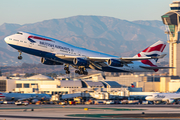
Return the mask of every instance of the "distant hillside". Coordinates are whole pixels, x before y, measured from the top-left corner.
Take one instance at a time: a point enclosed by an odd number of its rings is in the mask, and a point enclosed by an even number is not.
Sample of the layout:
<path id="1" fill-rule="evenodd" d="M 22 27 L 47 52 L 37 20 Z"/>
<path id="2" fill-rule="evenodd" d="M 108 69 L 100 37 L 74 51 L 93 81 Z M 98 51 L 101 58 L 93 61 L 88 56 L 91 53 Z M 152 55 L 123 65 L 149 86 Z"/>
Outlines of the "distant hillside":
<path id="1" fill-rule="evenodd" d="M 94 50 L 120 56 L 132 56 L 139 52 L 146 47 L 150 45 L 158 40 L 166 41 L 167 39 L 164 33 L 164 26 L 162 21 L 135 21 L 131 22 L 126 20 L 117 19 L 117 18 L 98 16 L 75 16 L 73 17 L 58 19 L 47 20 L 31 24 L 20 25 L 16 24 L 11 24 L 5 23 L 0 26 L 0 57 L 2 58 L 0 61 L 2 65 L 6 60 L 6 64 L 12 64 L 14 65 L 20 63 L 17 59 L 18 53 L 14 53 L 15 51 L 6 44 L 3 39 L 7 36 L 15 33 L 18 31 L 25 31 L 34 33 L 51 37 L 61 40 L 80 47 L 84 47 L 88 49 Z M 30 62 L 38 62 L 40 58 L 36 58 L 33 56 L 30 57 L 29 55 L 24 57 L 24 61 L 29 63 Z M 13 53 L 9 52 L 13 50 Z M 168 50 L 166 47 L 166 52 Z"/>

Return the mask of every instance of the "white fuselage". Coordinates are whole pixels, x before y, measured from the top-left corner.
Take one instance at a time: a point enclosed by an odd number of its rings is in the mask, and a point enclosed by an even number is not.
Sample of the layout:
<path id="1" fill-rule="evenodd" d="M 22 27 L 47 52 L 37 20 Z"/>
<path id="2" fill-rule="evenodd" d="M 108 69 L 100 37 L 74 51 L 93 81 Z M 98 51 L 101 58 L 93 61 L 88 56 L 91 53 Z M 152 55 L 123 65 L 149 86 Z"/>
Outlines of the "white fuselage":
<path id="1" fill-rule="evenodd" d="M 41 57 L 47 58 L 51 60 L 55 61 L 72 65 L 73 63 L 74 62 L 67 60 L 69 59 L 61 59 L 55 56 L 55 54 L 62 54 L 75 55 L 82 56 L 87 57 L 85 56 L 91 57 L 89 56 L 98 57 L 113 57 L 120 58 L 117 56 L 115 56 L 103 53 L 90 50 L 84 48 L 80 48 L 61 41 L 56 39 L 51 38 L 35 34 L 25 32 L 21 32 L 21 34 L 14 34 L 9 36 L 5 38 L 5 42 L 14 48 L 25 53 L 32 54 L 30 55 L 35 55 Z M 102 67 L 101 71 L 114 72 L 154 72 L 154 70 L 150 69 L 145 69 L 138 66 L 144 65 L 142 66 L 149 66 L 144 64 L 140 61 L 136 61 L 134 62 L 130 63 L 132 64 L 125 65 L 122 67 L 114 67 L 107 65 L 106 61 L 105 63 L 106 65 Z M 45 40 L 37 38 L 29 37 L 32 36 L 37 36 L 43 38 L 45 38 Z M 34 42 L 33 38 L 37 40 Z M 97 68 L 95 68 L 98 70 L 101 70 Z"/>
<path id="2" fill-rule="evenodd" d="M 154 93 L 154 94 L 147 96 L 145 99 L 149 101 L 167 101 L 173 99 L 180 99 L 180 93 Z"/>
<path id="3" fill-rule="evenodd" d="M 32 99 L 43 100 L 41 99 L 46 100 L 50 100 L 51 98 L 51 96 L 46 94 L 28 94 L 14 93 L 1 93 L 0 98 L 0 100 L 12 101 L 16 101 L 21 100 L 19 101 L 28 100 L 34 100 Z"/>

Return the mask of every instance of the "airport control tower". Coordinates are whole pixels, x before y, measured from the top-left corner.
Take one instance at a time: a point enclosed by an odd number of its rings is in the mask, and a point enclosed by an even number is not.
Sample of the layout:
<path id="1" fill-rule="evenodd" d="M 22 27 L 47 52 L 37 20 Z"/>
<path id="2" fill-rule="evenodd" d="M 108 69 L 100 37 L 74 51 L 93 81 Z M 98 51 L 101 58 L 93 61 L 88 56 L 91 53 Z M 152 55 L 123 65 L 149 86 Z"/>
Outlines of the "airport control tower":
<path id="1" fill-rule="evenodd" d="M 167 34 L 168 34 L 169 51 L 169 67 L 176 67 L 173 69 L 169 69 L 169 75 L 172 76 L 180 76 L 180 1 L 176 1 L 171 4 L 170 3 L 170 8 L 171 10 L 165 14 L 161 16 L 162 18 L 163 23 L 166 25 L 167 25 L 167 31 L 164 32 Z"/>

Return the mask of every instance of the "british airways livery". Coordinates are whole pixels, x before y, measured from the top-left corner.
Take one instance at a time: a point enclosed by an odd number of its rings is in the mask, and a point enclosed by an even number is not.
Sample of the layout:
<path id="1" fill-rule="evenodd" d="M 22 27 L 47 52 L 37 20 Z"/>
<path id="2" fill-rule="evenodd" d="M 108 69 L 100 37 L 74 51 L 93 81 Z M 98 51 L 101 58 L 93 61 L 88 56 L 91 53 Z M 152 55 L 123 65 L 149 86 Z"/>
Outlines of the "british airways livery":
<path id="1" fill-rule="evenodd" d="M 156 63 L 159 58 L 162 58 L 166 55 L 164 54 L 161 55 L 166 45 L 164 42 L 160 41 L 157 42 L 152 45 L 144 50 L 133 57 L 120 57 L 111 55 L 82 48 L 77 47 L 56 39 L 35 34 L 27 32 L 17 32 L 17 34 L 10 35 L 5 38 L 4 39 L 7 44 L 14 48 L 18 50 L 19 54 L 18 59 L 21 60 L 22 58 L 22 52 L 41 57 L 41 63 L 48 65 L 64 65 L 64 70 L 66 70 L 66 74 L 70 74 L 69 67 L 70 65 L 76 69 L 78 69 L 74 72 L 78 74 L 83 74 L 88 75 L 87 68 L 97 70 L 108 72 L 149 72 L 158 71 L 158 69 L 165 69 L 170 67 L 160 67 L 156 66 Z"/>

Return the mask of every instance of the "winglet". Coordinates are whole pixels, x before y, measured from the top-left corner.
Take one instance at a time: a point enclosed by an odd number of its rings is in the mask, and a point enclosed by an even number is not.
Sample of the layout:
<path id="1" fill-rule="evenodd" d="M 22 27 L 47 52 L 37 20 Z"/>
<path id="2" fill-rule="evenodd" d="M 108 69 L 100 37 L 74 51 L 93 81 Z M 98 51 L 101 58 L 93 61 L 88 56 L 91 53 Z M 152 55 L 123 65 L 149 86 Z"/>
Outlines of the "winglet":
<path id="1" fill-rule="evenodd" d="M 162 55 L 155 57 L 158 58 L 163 58 L 168 54 L 162 54 Z"/>

